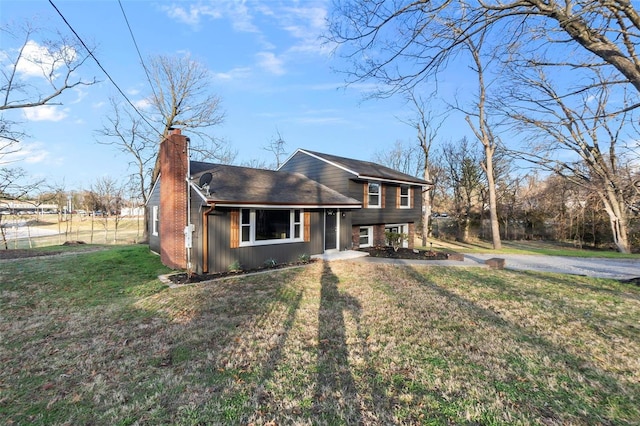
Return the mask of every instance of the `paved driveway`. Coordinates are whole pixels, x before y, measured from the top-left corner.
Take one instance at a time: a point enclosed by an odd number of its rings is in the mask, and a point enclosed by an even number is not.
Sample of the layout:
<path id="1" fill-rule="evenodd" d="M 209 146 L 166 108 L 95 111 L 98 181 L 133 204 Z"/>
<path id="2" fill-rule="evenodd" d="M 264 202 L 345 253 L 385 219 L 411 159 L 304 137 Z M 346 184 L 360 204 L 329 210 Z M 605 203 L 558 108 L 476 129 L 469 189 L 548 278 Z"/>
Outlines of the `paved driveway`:
<path id="1" fill-rule="evenodd" d="M 483 264 L 485 260 L 494 257 L 498 257 L 506 259 L 506 269 L 553 272 L 604 278 L 625 279 L 640 277 L 640 260 L 632 259 L 581 258 L 575 257 L 546 256 L 540 255 L 509 255 L 507 254 L 498 256 L 487 254 L 478 255 L 474 254 L 466 254 L 465 258 Z"/>
<path id="2" fill-rule="evenodd" d="M 416 264 L 477 267 L 479 266 L 486 267 L 484 263 L 488 258 L 498 257 L 506 260 L 506 269 L 561 273 L 603 278 L 626 279 L 640 277 L 640 260 L 630 259 L 585 258 L 535 255 L 522 255 L 506 254 L 502 255 L 486 254 L 465 254 L 465 261 L 454 261 L 450 260 L 440 261 L 400 260 L 365 257 L 359 257 L 353 260 L 361 262 L 383 262 L 397 264 Z"/>

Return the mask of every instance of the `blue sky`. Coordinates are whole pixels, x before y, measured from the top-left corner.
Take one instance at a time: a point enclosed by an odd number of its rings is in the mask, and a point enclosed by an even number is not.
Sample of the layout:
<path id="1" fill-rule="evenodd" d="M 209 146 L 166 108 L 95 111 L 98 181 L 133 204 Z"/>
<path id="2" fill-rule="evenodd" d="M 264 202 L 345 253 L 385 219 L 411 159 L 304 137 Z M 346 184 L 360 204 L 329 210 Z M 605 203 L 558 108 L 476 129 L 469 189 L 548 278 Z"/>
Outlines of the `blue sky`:
<path id="1" fill-rule="evenodd" d="M 214 131 L 216 136 L 226 139 L 238 153 L 236 164 L 258 158 L 272 163 L 274 156 L 263 149 L 279 132 L 287 143 L 286 149 L 290 154 L 298 147 L 370 161 L 375 152 L 389 148 L 396 140 L 415 141 L 415 131 L 401 120 L 411 116 L 411 111 L 402 98 L 379 100 L 364 100 L 371 86 L 363 83 L 344 88 L 344 76 L 334 70 L 346 66 L 320 39 L 331 2 L 322 0 L 286 1 L 135 1 L 123 0 L 122 4 L 143 57 L 160 54 L 171 55 L 189 54 L 210 69 L 213 89 L 221 98 L 226 121 Z M 127 175 L 127 158 L 112 147 L 98 144 L 96 133 L 109 109 L 108 98 L 118 92 L 92 61 L 81 70 L 84 77 L 97 77 L 102 83 L 72 90 L 60 98 L 62 105 L 11 113 L 29 135 L 15 164 L 25 168 L 32 176 L 44 178 L 56 183 L 64 182 L 68 189 L 87 188 L 101 176 L 119 177 Z M 55 4 L 85 42 L 97 46 L 96 57 L 116 82 L 134 103 L 142 102 L 149 91 L 144 72 L 117 1 L 76 1 L 54 0 Z M 47 0 L 1 0 L 0 11 L 2 23 L 29 21 L 48 29 L 57 29 L 66 34 L 70 31 Z M 462 119 L 458 124 L 450 123 L 441 137 L 456 140 L 469 133 L 466 123 Z M 2 34 L 0 54 L 19 47 L 20 43 Z M 25 80 L 32 81 L 38 77 L 22 75 Z"/>

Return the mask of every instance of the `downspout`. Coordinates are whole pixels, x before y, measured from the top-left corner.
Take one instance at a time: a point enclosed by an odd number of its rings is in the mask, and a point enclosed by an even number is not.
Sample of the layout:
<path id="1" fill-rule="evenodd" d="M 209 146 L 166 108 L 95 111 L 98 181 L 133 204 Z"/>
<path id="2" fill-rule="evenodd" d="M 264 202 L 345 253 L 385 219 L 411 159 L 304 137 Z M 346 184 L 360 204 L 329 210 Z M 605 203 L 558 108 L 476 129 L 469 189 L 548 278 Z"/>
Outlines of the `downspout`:
<path id="1" fill-rule="evenodd" d="M 192 275 L 192 262 L 191 264 L 192 250 L 193 225 L 191 222 L 191 194 L 190 171 L 190 147 L 189 149 L 190 138 L 186 137 L 186 145 L 187 167 L 185 179 L 187 187 L 187 225 L 185 229 L 185 241 L 187 260 L 187 273 L 189 277 Z"/>
<path id="2" fill-rule="evenodd" d="M 209 210 L 203 211 L 202 215 L 202 223 L 203 233 L 202 248 L 203 264 L 202 262 L 203 273 L 208 273 L 208 216 L 215 208 L 215 204 L 213 203 L 209 205 Z"/>

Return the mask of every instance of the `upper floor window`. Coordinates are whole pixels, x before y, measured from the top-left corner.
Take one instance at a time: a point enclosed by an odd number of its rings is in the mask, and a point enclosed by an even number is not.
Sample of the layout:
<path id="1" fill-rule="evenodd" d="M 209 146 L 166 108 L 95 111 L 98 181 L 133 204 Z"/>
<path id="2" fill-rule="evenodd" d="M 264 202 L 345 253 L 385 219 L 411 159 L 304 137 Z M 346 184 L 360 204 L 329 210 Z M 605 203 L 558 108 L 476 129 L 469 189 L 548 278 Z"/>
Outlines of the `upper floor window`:
<path id="1" fill-rule="evenodd" d="M 368 202 L 367 206 L 370 208 L 377 208 L 381 207 L 381 185 L 378 183 L 373 183 L 369 182 L 368 185 L 367 198 L 368 196 Z"/>
<path id="2" fill-rule="evenodd" d="M 400 186 L 398 189 L 399 193 L 398 202 L 398 206 L 401 208 L 410 208 L 410 187 L 408 186 Z"/>

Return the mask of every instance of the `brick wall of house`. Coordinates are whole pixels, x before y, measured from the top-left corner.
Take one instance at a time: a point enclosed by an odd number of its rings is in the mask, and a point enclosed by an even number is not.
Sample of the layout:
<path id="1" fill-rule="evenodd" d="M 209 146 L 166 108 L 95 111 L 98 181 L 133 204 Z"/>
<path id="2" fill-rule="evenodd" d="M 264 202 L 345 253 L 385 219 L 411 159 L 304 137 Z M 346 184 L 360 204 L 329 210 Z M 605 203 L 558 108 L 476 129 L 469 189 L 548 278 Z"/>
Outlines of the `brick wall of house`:
<path id="1" fill-rule="evenodd" d="M 168 137 L 161 143 L 159 155 L 160 167 L 160 196 L 159 219 L 160 251 L 162 263 L 171 268 L 178 269 L 186 269 L 186 251 L 184 239 L 184 229 L 187 224 L 187 190 L 186 175 L 188 171 L 188 155 L 187 150 L 188 138 L 180 133 L 180 129 L 174 129 Z"/>
<path id="2" fill-rule="evenodd" d="M 385 233 L 385 225 L 374 225 L 373 228 L 373 246 L 386 246 L 387 244 Z M 414 223 L 408 223 L 407 240 L 407 247 L 412 249 L 416 246 L 414 244 L 416 227 Z M 359 236 L 360 226 L 356 225 L 352 227 L 352 247 L 356 249 L 359 248 Z"/>
<path id="3" fill-rule="evenodd" d="M 384 223 L 379 225 L 374 225 L 373 228 L 373 234 L 374 236 L 373 241 L 373 245 L 376 246 L 386 246 L 387 244 L 385 236 L 385 227 Z"/>
<path id="4" fill-rule="evenodd" d="M 359 237 L 360 233 L 360 227 L 358 226 L 352 226 L 352 248 L 354 249 L 358 249 L 359 247 L 360 241 Z"/>

